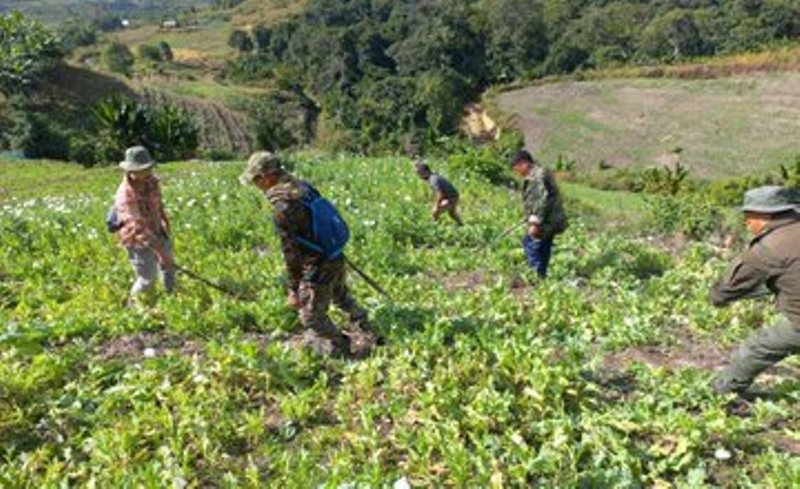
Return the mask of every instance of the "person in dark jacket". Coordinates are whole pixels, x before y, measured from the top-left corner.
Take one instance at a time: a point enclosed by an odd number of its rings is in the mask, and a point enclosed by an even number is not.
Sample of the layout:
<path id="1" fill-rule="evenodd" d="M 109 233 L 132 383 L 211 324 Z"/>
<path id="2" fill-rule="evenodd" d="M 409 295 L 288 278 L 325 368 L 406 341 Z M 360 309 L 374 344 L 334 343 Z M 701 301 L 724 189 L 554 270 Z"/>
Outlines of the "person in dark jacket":
<path id="1" fill-rule="evenodd" d="M 427 164 L 418 160 L 415 164 L 415 171 L 418 176 L 429 184 L 434 192 L 435 196 L 435 200 L 432 212 L 433 219 L 437 220 L 443 212 L 447 212 L 450 217 L 460 226 L 464 224 L 458 213 L 458 206 L 460 199 L 459 193 L 453 184 L 442 176 L 433 172 Z"/>
<path id="2" fill-rule="evenodd" d="M 743 393 L 751 384 L 759 373 L 790 355 L 800 353 L 800 213 L 800 190 L 775 186 L 765 186 L 748 191 L 745 195 L 743 209 L 746 225 L 753 237 L 747 248 L 734 262 L 724 278 L 711 288 L 709 299 L 714 306 L 724 306 L 737 300 L 774 295 L 777 308 L 782 317 L 775 325 L 752 335 L 744 341 L 733 355 L 728 366 L 718 374 L 713 383 L 714 390 L 720 393 Z"/>

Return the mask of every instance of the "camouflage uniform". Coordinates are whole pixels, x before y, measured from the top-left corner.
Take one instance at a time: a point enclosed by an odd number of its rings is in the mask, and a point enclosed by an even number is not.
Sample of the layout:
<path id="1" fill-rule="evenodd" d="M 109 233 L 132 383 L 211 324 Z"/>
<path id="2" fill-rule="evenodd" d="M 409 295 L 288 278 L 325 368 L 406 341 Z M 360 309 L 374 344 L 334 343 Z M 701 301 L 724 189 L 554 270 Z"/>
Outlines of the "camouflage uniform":
<path id="1" fill-rule="evenodd" d="M 264 193 L 273 207 L 273 221 L 279 237 L 287 270 L 289 292 L 296 295 L 300 301 L 299 318 L 303 326 L 332 342 L 334 350 L 347 351 L 355 355 L 361 355 L 368 352 L 374 340 L 368 320 L 367 312 L 356 303 L 347 286 L 345 260 L 343 255 L 331 260 L 325 260 L 320 253 L 307 248 L 294 238 L 299 237 L 311 241 L 311 213 L 301 200 L 305 192 L 297 180 L 283 172 L 279 182 Z M 349 315 L 350 321 L 345 335 L 337 328 L 328 316 L 328 309 L 331 302 Z M 318 350 L 326 351 L 325 347 Z"/>
<path id="2" fill-rule="evenodd" d="M 765 229 L 751 241 L 746 251 L 737 258 L 723 280 L 719 282 L 712 288 L 709 298 L 711 303 L 717 306 L 723 306 L 737 300 L 775 294 L 777 307 L 783 317 L 772 327 L 754 334 L 745 340 L 733 355 L 730 364 L 716 378 L 713 385 L 717 392 L 742 392 L 746 390 L 758 374 L 787 356 L 800 353 L 800 215 L 791 211 L 773 219 Z M 763 187 L 750 192 L 774 192 L 777 187 Z"/>
<path id="3" fill-rule="evenodd" d="M 555 235 L 563 232 L 567 226 L 567 221 L 559 191 L 552 173 L 547 169 L 539 165 L 533 165 L 529 174 L 524 177 L 522 195 L 524 212 L 528 223 L 534 223 L 538 224 L 542 234 L 535 238 L 527 234 L 523 238 L 522 243 L 529 266 L 535 270 L 540 277 L 546 277 Z"/>

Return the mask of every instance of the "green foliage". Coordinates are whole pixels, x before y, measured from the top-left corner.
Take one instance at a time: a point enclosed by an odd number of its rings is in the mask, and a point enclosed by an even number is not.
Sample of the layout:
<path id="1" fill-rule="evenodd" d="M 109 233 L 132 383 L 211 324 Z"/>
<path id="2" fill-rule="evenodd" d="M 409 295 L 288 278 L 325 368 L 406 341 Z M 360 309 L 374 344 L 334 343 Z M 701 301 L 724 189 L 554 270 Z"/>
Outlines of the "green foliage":
<path id="1" fill-rule="evenodd" d="M 189 115 L 176 108 L 166 107 L 159 109 L 139 104 L 138 102 L 115 96 L 98 103 L 93 112 L 98 129 L 97 150 L 96 161 L 113 162 L 122 157 L 125 148 L 139 144 L 147 147 L 155 159 L 162 161 L 181 160 L 193 157 L 199 144 L 197 127 Z"/>
<path id="2" fill-rule="evenodd" d="M 272 78 L 282 84 L 288 72 L 292 83 L 304 89 L 307 97 L 319 102 L 327 138 L 333 135 L 351 151 L 376 152 L 394 149 L 409 139 L 421 147 L 434 147 L 438 138 L 457 132 L 462 108 L 489 85 L 510 82 L 529 76 L 568 73 L 587 68 L 683 59 L 699 55 L 736 51 L 800 36 L 798 8 L 785 0 L 771 0 L 751 9 L 742 9 L 736 1 L 682 3 L 668 2 L 566 2 L 518 0 L 436 0 L 428 2 L 340 1 L 307 1 L 303 13 L 276 25 L 254 27 L 252 34 L 239 30 L 232 32 L 229 44 L 245 55 L 228 63 L 225 76 L 240 83 Z M 728 42 L 729 32 L 742 41 Z"/>
<path id="3" fill-rule="evenodd" d="M 710 203 L 722 206 L 737 206 L 741 205 L 746 191 L 758 187 L 768 185 L 781 185 L 800 189 L 800 155 L 792 163 L 780 165 L 774 173 L 745 176 L 745 177 L 713 181 L 707 184 L 703 191 Z"/>
<path id="4" fill-rule="evenodd" d="M 7 96 L 27 91 L 45 71 L 51 68 L 53 64 L 61 58 L 61 52 L 58 38 L 38 22 L 24 18 L 21 13 L 14 13 L 0 16 L 0 91 Z"/>
<path id="5" fill-rule="evenodd" d="M 76 162 L 86 167 L 92 167 L 98 163 L 98 154 L 97 145 L 92 135 L 89 137 L 77 135 L 73 135 L 70 139 L 69 144 L 69 153 L 68 160 Z"/>
<path id="6" fill-rule="evenodd" d="M 770 175 L 764 175 L 762 176 L 752 176 L 740 178 L 720 180 L 710 182 L 704 192 L 709 202 L 722 206 L 738 206 L 742 204 L 744 195 L 747 190 L 764 185 L 769 185 L 777 183 L 774 177 Z"/>
<path id="7" fill-rule="evenodd" d="M 97 31 L 94 25 L 89 22 L 77 22 L 73 21 L 62 26 L 59 30 L 59 36 L 61 40 L 64 52 L 70 52 L 76 48 L 93 45 L 97 42 Z"/>
<path id="8" fill-rule="evenodd" d="M 572 159 L 566 159 L 563 155 L 559 155 L 557 159 L 552 168 L 555 172 L 572 172 L 576 169 L 577 161 Z"/>
<path id="9" fill-rule="evenodd" d="M 443 150 L 449 155 L 446 159 L 449 171 L 456 174 L 464 174 L 476 176 L 492 184 L 510 186 L 512 182 L 509 171 L 509 163 L 514 154 L 524 145 L 521 134 L 511 131 L 503 134 L 499 140 L 489 145 L 476 145 L 470 142 L 457 140 L 453 141 L 449 140 L 440 141 Z"/>
<path id="10" fill-rule="evenodd" d="M 173 61 L 174 55 L 170 44 L 165 41 L 159 41 L 158 48 L 160 52 L 160 59 L 168 62 Z"/>
<path id="11" fill-rule="evenodd" d="M 630 238 L 599 222 L 598 231 L 587 230 L 585 217 L 569 208 L 574 224 L 557 242 L 550 279 L 530 287 L 523 276 L 525 265 L 516 235 L 480 252 L 476 248 L 522 216 L 517 195 L 462 174 L 447 174 L 462 192 L 465 228 L 429 223 L 429 189 L 409 169 L 405 159 L 297 158 L 296 174 L 313 182 L 342 210 L 354 234 L 347 254 L 394 293 L 395 304 L 385 304 L 355 276 L 348 282 L 386 342 L 362 362 L 320 358 L 287 344 L 286 337 L 300 329 L 295 312 L 286 307 L 280 276 L 285 273 L 278 241 L 258 190 L 237 184 L 243 163 L 185 163 L 157 168 L 171 218 L 178 262 L 219 281 L 231 280 L 254 292 L 258 300 L 240 303 L 181 276 L 177 295 L 159 297 L 156 307 L 143 314 L 121 307 L 133 275 L 125 253 L 103 229 L 102 218 L 120 178 L 118 172 L 46 163 L 0 164 L 0 180 L 11 193 L 0 196 L 0 317 L 5 327 L 0 334 L 0 450 L 0 480 L 8 487 L 96 486 L 101 487 L 390 487 L 403 478 L 413 487 L 691 487 L 720 486 L 785 487 L 800 476 L 800 463 L 788 444 L 798 429 L 796 359 L 760 381 L 776 395 L 759 399 L 744 413 L 732 413 L 727 399 L 710 392 L 711 363 L 723 361 L 736 342 L 774 318 L 764 303 L 743 303 L 722 311 L 707 304 L 707 288 L 727 265 L 708 244 L 698 243 L 681 252 L 657 241 Z M 729 452 L 731 461 L 714 455 Z"/>
<path id="12" fill-rule="evenodd" d="M 798 155 L 792 164 L 785 165 L 781 165 L 779 169 L 781 184 L 788 187 L 800 188 L 800 155 Z"/>
<path id="13" fill-rule="evenodd" d="M 154 62 L 159 62 L 163 60 L 162 55 L 162 50 L 158 46 L 146 44 L 141 44 L 138 48 L 138 53 L 140 58 Z"/>
<path id="14" fill-rule="evenodd" d="M 655 231 L 667 234 L 679 232 L 690 239 L 701 240 L 706 238 L 716 231 L 720 231 L 721 220 L 719 208 L 710 202 L 704 195 L 695 193 L 653 195 L 648 197 L 649 209 L 653 222 Z"/>
<path id="15" fill-rule="evenodd" d="M 11 144 L 12 148 L 22 151 L 27 158 L 45 158 L 63 160 L 67 160 L 69 155 L 69 137 L 62 129 L 57 127 L 46 115 L 28 111 L 22 114 L 22 120 L 17 122 L 12 137 Z"/>
<path id="16" fill-rule="evenodd" d="M 252 51 L 254 47 L 252 39 L 248 33 L 244 31 L 240 30 L 234 30 L 230 35 L 229 39 L 228 44 L 242 53 L 246 53 Z"/>
<path id="17" fill-rule="evenodd" d="M 132 75 L 132 71 L 135 59 L 127 45 L 116 42 L 114 42 L 107 47 L 104 53 L 104 59 L 107 67 L 110 71 L 130 77 Z"/>
<path id="18" fill-rule="evenodd" d="M 261 98 L 249 108 L 251 114 L 255 122 L 255 137 L 259 147 L 274 151 L 280 149 L 291 148 L 308 144 L 314 135 L 317 110 L 313 102 L 300 94 L 280 91 Z"/>
<path id="19" fill-rule="evenodd" d="M 689 171 L 678 162 L 672 167 L 668 166 L 645 169 L 641 175 L 640 190 L 652 194 L 659 194 L 674 195 L 691 190 L 692 183 Z"/>
<path id="20" fill-rule="evenodd" d="M 676 8 L 652 20 L 642 33 L 641 48 L 642 52 L 653 59 L 668 61 L 694 56 L 708 52 L 704 47 L 700 30 L 691 11 Z"/>

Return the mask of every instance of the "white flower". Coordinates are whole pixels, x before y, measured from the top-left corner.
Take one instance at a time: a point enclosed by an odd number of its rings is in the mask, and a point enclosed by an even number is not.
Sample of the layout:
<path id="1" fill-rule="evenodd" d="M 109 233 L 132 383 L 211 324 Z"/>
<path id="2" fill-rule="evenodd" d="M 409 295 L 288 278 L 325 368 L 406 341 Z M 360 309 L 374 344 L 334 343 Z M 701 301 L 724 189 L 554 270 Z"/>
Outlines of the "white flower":
<path id="1" fill-rule="evenodd" d="M 192 381 L 196 384 L 204 384 L 208 383 L 208 378 L 204 375 L 200 373 L 198 373 L 193 376 Z"/>
<path id="2" fill-rule="evenodd" d="M 146 358 L 152 358 L 156 356 L 156 351 L 152 348 L 148 347 L 143 350 L 143 356 Z"/>
<path id="3" fill-rule="evenodd" d="M 722 461 L 726 461 L 732 458 L 732 453 L 728 450 L 724 448 L 720 448 L 716 450 L 714 454 L 715 458 Z"/>

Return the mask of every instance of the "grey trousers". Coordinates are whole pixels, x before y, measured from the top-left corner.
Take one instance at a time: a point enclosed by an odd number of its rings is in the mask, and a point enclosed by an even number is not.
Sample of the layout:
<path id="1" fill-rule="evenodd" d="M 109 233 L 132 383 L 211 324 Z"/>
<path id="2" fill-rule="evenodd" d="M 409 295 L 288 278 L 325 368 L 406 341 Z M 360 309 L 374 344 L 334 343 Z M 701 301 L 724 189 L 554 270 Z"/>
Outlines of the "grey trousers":
<path id="1" fill-rule="evenodd" d="M 729 365 L 718 374 L 712 385 L 715 390 L 722 393 L 733 392 L 741 393 L 747 389 L 758 374 L 790 355 L 800 353 L 800 326 L 792 324 L 789 320 L 784 318 L 771 327 L 753 334 L 744 341 L 733 355 Z"/>
<path id="2" fill-rule="evenodd" d="M 158 276 L 159 264 L 156 256 L 154 252 L 148 248 L 141 248 L 129 247 L 127 250 L 129 258 L 137 277 L 130 291 L 130 296 L 132 297 L 138 294 L 149 292 L 154 289 Z M 174 269 L 162 269 L 165 291 L 171 292 L 175 289 L 176 274 Z M 166 240 L 164 247 L 169 257 L 173 256 L 171 241 Z"/>

